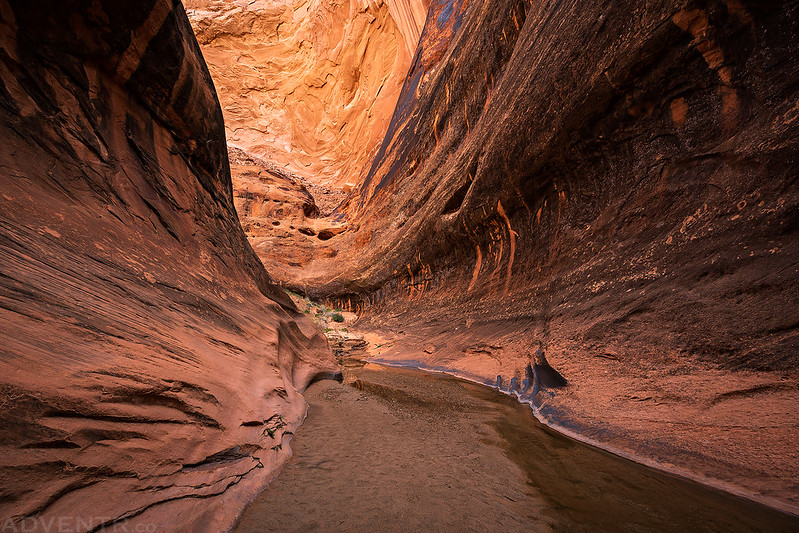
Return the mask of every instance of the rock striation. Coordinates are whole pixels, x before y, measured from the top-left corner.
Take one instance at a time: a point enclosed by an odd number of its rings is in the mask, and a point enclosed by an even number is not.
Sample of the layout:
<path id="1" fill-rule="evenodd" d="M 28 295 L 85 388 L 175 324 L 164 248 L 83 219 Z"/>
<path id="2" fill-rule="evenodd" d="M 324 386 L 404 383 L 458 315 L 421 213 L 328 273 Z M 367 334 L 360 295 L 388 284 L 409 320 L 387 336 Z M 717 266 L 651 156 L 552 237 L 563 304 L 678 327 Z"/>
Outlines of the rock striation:
<path id="1" fill-rule="evenodd" d="M 620 5 L 465 1 L 434 4 L 387 135 L 369 173 L 345 207 L 353 230 L 341 235 L 339 257 L 297 277 L 323 296 L 395 295 L 410 300 L 467 300 L 493 306 L 497 301 L 526 303 L 517 313 L 537 318 L 550 329 L 560 324 L 589 341 L 668 347 L 738 368 L 789 369 L 797 365 L 796 250 L 796 190 L 797 120 L 795 62 L 783 60 L 793 52 L 798 10 L 778 2 L 769 7 L 735 2 L 664 2 L 638 9 Z"/>
<path id="2" fill-rule="evenodd" d="M 545 341 L 550 361 L 571 385 L 538 400 L 569 410 L 561 420 L 582 420 L 582 434 L 678 462 L 696 451 L 694 463 L 708 475 L 727 478 L 799 508 L 794 436 L 798 423 L 792 407 L 799 399 L 799 284 L 798 99 L 799 8 L 791 3 L 729 0 L 631 2 L 442 0 L 433 3 L 386 135 L 365 177 L 340 209 L 350 228 L 327 243 L 339 251 L 334 258 L 318 257 L 292 274 L 292 284 L 351 308 L 368 307 L 366 326 L 396 341 L 419 349 L 383 356 L 456 372 L 488 383 L 520 381 L 534 339 Z"/>
<path id="3" fill-rule="evenodd" d="M 370 161 L 384 135 L 422 29 L 429 0 L 347 0 L 339 3 L 326 0 L 259 0 L 252 2 L 217 0 L 187 0 L 187 11 L 220 94 L 229 145 L 320 184 L 349 189 L 355 185 L 363 167 Z"/>
<path id="4" fill-rule="evenodd" d="M 313 378 L 335 372 L 333 357 L 323 336 L 273 283 L 252 250 L 236 218 L 222 118 L 214 87 L 182 5 L 175 1 L 118 2 L 77 0 L 30 3 L 0 0 L 0 377 L 0 512 L 4 530 L 45 531 L 94 531 L 113 525 L 139 531 L 168 530 L 219 531 L 228 528 L 243 505 L 257 493 L 287 459 L 289 436 L 305 415 L 305 404 L 299 393 Z"/>

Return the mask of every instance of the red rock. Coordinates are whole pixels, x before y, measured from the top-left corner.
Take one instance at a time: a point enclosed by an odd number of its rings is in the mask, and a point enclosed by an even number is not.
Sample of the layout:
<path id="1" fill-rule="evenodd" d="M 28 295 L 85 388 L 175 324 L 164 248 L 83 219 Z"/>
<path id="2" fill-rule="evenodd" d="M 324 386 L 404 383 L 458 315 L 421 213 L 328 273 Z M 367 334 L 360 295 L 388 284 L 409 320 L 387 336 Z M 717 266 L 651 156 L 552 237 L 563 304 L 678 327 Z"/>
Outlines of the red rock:
<path id="1" fill-rule="evenodd" d="M 0 115 L 0 390 L 2 437 L 0 441 L 0 513 L 6 526 L 42 530 L 55 520 L 63 530 L 84 531 L 123 520 L 126 527 L 202 531 L 223 531 L 287 459 L 289 435 L 305 416 L 305 404 L 299 393 L 313 378 L 336 370 L 326 341 L 271 281 L 249 245 L 235 215 L 221 112 L 211 80 L 181 4 L 160 0 L 148 3 L 61 1 L 46 4 L 0 1 Z"/>
<path id="2" fill-rule="evenodd" d="M 602 350 L 616 342 L 643 354 L 653 348 L 684 351 L 732 368 L 795 369 L 797 364 L 797 237 L 795 219 L 799 204 L 796 182 L 797 133 L 795 80 L 799 73 L 794 61 L 781 60 L 794 52 L 799 11 L 790 5 L 770 8 L 747 3 L 699 2 L 686 11 L 669 2 L 638 9 L 623 4 L 587 6 L 582 3 L 536 4 L 502 1 L 434 4 L 387 136 L 357 192 L 340 208 L 351 229 L 333 239 L 340 253 L 332 260 L 319 259 L 294 275 L 294 282 L 321 296 L 377 301 L 396 307 L 464 304 L 471 312 L 532 318 L 544 338 L 553 327 Z"/>
<path id="3" fill-rule="evenodd" d="M 327 242 L 339 252 L 332 260 L 319 257 L 291 274 L 290 284 L 364 315 L 359 325 L 398 343 L 392 361 L 417 361 L 489 383 L 521 376 L 532 341 L 545 341 L 551 363 L 571 384 L 549 397 L 548 406 L 598 440 L 726 480 L 797 509 L 796 415 L 799 359 L 799 280 L 797 100 L 799 8 L 790 4 L 718 1 L 635 3 L 538 2 L 473 0 L 432 3 L 420 42 L 385 138 L 361 184 L 338 211 L 350 229 Z M 751 390 L 773 391 L 747 395 L 747 401 L 705 412 L 713 397 Z M 662 391 L 660 406 L 622 398 L 616 391 L 654 398 L 649 388 Z M 506 347 L 487 354 L 466 349 L 482 341 Z M 390 332 L 400 328 L 412 333 L 408 339 Z M 449 346 L 426 354 L 425 345 Z M 601 356 L 616 353 L 615 367 Z M 768 429 L 753 421 L 769 418 Z M 790 391 L 770 386 L 786 382 Z"/>
<path id="4" fill-rule="evenodd" d="M 187 0 L 187 11 L 220 94 L 229 144 L 295 174 L 334 188 L 352 189 L 363 167 L 369 163 L 387 128 L 422 28 L 429 0 L 400 0 L 325 2 L 314 0 L 293 0 L 289 2 L 256 1 L 236 4 L 223 0 Z"/>
<path id="5" fill-rule="evenodd" d="M 305 185 L 304 180 L 262 160 L 249 157 L 246 165 L 231 165 L 235 206 L 246 235 L 259 257 L 269 265 L 270 272 L 278 282 L 287 282 L 291 280 L 289 273 L 308 264 L 315 256 L 336 257 L 336 250 L 325 245 L 325 241 L 346 230 L 348 225 L 319 216 L 319 209 Z M 325 198 L 324 187 L 310 186 L 324 202 Z M 328 201 L 324 208 L 331 208 Z M 341 195 L 330 194 L 335 198 Z"/>

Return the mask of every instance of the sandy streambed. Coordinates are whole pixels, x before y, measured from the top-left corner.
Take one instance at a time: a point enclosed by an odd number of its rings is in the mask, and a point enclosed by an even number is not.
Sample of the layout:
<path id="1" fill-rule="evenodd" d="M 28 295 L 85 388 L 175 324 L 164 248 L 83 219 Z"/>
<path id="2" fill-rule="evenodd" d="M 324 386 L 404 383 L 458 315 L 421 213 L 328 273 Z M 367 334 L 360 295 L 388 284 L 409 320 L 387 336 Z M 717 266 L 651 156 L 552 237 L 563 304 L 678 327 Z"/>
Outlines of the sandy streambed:
<path id="1" fill-rule="evenodd" d="M 797 531 L 799 519 L 639 465 L 563 437 L 536 422 L 529 408 L 492 389 L 447 376 L 369 364 L 345 369 L 345 384 L 327 381 L 314 384 L 304 393 L 310 405 L 307 420 L 291 443 L 295 455 L 278 479 L 246 510 L 236 531 L 499 531 L 524 529 L 566 531 Z"/>

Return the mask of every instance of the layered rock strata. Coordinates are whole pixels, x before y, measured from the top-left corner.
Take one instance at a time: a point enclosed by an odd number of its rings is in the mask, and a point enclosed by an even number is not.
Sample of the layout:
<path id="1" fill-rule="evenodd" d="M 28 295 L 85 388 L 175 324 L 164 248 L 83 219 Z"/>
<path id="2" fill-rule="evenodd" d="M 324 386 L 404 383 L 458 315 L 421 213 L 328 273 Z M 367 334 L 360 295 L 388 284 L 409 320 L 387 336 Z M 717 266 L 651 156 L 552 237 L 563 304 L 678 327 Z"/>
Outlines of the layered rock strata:
<path id="1" fill-rule="evenodd" d="M 796 62 L 799 10 L 793 3 L 740 1 L 590 2 L 445 0 L 433 4 L 387 134 L 363 182 L 342 208 L 350 228 L 326 244 L 339 250 L 335 258 L 318 257 L 293 274 L 295 286 L 355 308 L 366 305 L 376 333 L 395 341 L 398 352 L 384 357 L 454 371 L 492 384 L 521 376 L 536 339 L 546 342 L 549 361 L 569 379 L 569 386 L 542 399 L 563 422 L 580 420 L 581 431 L 605 442 L 750 487 L 761 496 L 797 506 L 799 463 L 794 452 L 799 394 L 799 285 L 799 192 L 797 188 L 799 69 Z"/>
<path id="2" fill-rule="evenodd" d="M 290 172 L 336 188 L 353 188 L 364 165 L 370 161 L 386 130 L 422 29 L 429 0 L 392 0 L 331 2 L 327 0 L 259 0 L 252 2 L 230 2 L 223 0 L 188 0 L 185 5 L 216 84 L 220 91 L 229 144 Z"/>
<path id="3" fill-rule="evenodd" d="M 68 1 L 28 3 L 0 0 L 0 395 L 0 512 L 4 529 L 32 531 L 93 531 L 113 525 L 139 531 L 166 530 L 219 531 L 229 526 L 245 502 L 255 495 L 287 459 L 290 434 L 304 416 L 305 404 L 299 393 L 314 377 L 335 371 L 332 356 L 323 335 L 298 313 L 288 296 L 273 284 L 248 243 L 236 218 L 221 113 L 211 79 L 181 3 L 167 0 L 140 2 Z"/>

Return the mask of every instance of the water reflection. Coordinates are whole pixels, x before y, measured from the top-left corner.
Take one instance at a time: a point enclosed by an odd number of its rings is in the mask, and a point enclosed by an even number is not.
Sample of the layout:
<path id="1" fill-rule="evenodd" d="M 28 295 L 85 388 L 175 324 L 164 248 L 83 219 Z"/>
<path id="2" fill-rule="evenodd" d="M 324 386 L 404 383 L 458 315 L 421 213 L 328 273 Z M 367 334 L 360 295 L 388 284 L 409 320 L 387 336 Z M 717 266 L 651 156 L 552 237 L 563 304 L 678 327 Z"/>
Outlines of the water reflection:
<path id="1" fill-rule="evenodd" d="M 497 446 L 526 473 L 529 484 L 549 502 L 555 522 L 571 524 L 567 528 L 572 531 L 776 531 L 799 532 L 799 518 L 784 514 L 760 504 L 647 467 L 573 440 L 536 421 L 529 406 L 521 404 L 514 398 L 488 387 L 442 374 L 434 374 L 406 368 L 396 368 L 368 364 L 361 369 L 354 369 L 349 379 L 359 380 L 362 390 L 369 390 L 366 376 L 357 377 L 358 371 L 418 373 L 421 380 L 445 383 L 457 383 L 465 393 L 483 403 L 487 423 L 495 429 L 500 439 L 484 439 L 484 444 Z"/>

